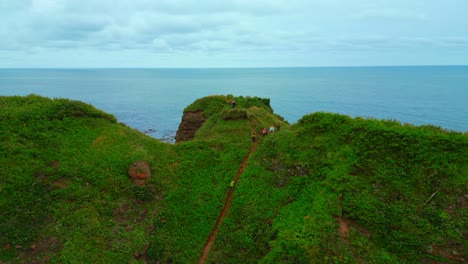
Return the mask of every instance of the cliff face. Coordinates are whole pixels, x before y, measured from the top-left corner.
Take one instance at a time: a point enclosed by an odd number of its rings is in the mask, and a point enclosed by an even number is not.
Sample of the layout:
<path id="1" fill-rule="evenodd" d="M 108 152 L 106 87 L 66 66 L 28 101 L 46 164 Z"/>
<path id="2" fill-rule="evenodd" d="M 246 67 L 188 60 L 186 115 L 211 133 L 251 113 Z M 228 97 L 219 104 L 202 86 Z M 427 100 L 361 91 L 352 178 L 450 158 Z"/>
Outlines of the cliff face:
<path id="1" fill-rule="evenodd" d="M 192 112 L 186 112 L 183 116 L 175 137 L 177 143 L 184 141 L 188 141 L 193 139 L 197 130 L 203 125 L 206 120 L 206 118 L 202 116 L 202 111 L 196 111 Z"/>

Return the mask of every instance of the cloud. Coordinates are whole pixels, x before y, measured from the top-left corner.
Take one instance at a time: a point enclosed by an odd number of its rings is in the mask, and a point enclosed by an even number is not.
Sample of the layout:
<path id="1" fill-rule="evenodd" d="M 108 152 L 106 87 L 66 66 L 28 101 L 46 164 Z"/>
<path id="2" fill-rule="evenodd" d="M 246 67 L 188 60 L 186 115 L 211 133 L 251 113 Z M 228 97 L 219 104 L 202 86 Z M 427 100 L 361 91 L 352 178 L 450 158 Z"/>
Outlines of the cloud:
<path id="1" fill-rule="evenodd" d="M 252 4 L 246 1 L 235 1 L 228 5 L 223 5 L 216 1 L 204 6 L 192 2 L 187 7 L 175 1 L 164 1 L 158 2 L 138 0 L 129 5 L 130 1 L 119 1 L 115 3 L 108 1 L 86 1 L 70 1 L 48 0 L 34 0 L 28 8 L 23 5 L 18 15 L 7 21 L 11 28 L 22 29 L 18 32 L 13 30 L 6 30 L 0 34 L 10 36 L 11 42 L 8 46 L 15 44 L 19 47 L 31 47 L 54 48 L 54 44 L 75 41 L 77 46 L 85 46 L 98 43 L 99 37 L 104 47 L 106 42 L 113 43 L 121 41 L 126 44 L 133 43 L 138 46 L 151 44 L 156 39 L 164 39 L 167 44 L 171 43 L 171 35 L 188 35 L 190 39 L 194 34 L 203 35 L 207 32 L 213 32 L 222 33 L 224 28 L 235 27 L 254 16 L 269 13 L 272 9 L 266 5 L 261 8 L 260 3 Z M 205 44 L 216 40 L 203 40 Z M 205 14 L 211 12 L 209 16 Z"/>
<path id="2" fill-rule="evenodd" d="M 64 6 L 64 2 L 59 0 L 32 0 L 30 8 L 31 12 L 36 13 L 47 13 L 51 12 L 62 11 Z"/>
<path id="3" fill-rule="evenodd" d="M 467 48 L 468 50 L 468 37 L 445 37 L 447 38 L 443 38 L 439 41 L 437 41 L 437 44 L 442 47 L 447 47 L 458 48 L 462 47 L 463 48 Z"/>
<path id="4" fill-rule="evenodd" d="M 96 59 L 106 51 L 134 54 L 144 57 L 149 54 L 182 60 L 192 54 L 214 58 L 232 57 L 244 62 L 256 56 L 263 58 L 273 56 L 279 61 L 289 58 L 316 58 L 317 54 L 346 53 L 371 51 L 375 52 L 402 49 L 412 50 L 438 48 L 465 49 L 468 23 L 455 4 L 456 0 L 448 0 L 442 4 L 431 0 L 431 5 L 421 1 L 411 2 L 400 0 L 386 2 L 366 0 L 347 1 L 341 0 L 238 0 L 228 1 L 208 0 L 188 1 L 160 0 L 18 0 L 14 1 L 0 0 L 0 15 L 5 26 L 0 27 L 0 51 L 18 54 L 18 58 L 30 53 L 59 54 L 79 53 L 96 54 Z"/>
<path id="5" fill-rule="evenodd" d="M 414 12 L 414 10 L 398 9 L 367 9 L 352 17 L 358 20 L 391 20 L 402 21 L 413 20 L 422 21 L 427 20 L 427 16 L 425 14 L 418 12 Z"/>
<path id="6" fill-rule="evenodd" d="M 85 1 L 80 5 L 69 2 L 62 4 L 55 2 L 42 1 L 30 7 L 29 22 L 23 23 L 24 34 L 16 35 L 18 42 L 25 44 L 17 47 L 44 48 L 60 48 L 93 47 L 101 49 L 147 49 L 159 52 L 214 52 L 223 50 L 256 49 L 271 46 L 276 40 L 270 36 L 274 31 L 268 33 L 262 32 L 263 28 L 256 28 L 262 24 L 266 24 L 272 10 L 280 10 L 279 5 L 269 1 L 251 3 L 250 1 L 237 1 L 227 4 L 213 1 L 208 5 L 190 4 L 188 9 L 175 1 L 163 1 L 156 4 L 151 1 L 136 1 L 125 14 L 126 5 L 121 0 L 111 6 L 110 10 L 97 15 L 106 6 L 101 3 L 94 6 L 95 10 L 89 11 L 89 4 Z M 43 15 L 48 11 L 55 15 Z M 260 46 L 253 47 L 256 44 Z"/>

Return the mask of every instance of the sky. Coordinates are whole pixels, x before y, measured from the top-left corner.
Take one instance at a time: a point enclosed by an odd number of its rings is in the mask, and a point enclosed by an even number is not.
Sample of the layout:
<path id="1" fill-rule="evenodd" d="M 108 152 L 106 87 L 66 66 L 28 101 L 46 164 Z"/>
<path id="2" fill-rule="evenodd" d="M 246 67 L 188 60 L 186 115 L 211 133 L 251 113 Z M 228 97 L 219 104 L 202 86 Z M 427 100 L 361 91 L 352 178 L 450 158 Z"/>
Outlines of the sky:
<path id="1" fill-rule="evenodd" d="M 468 65 L 468 0 L 284 0 L 150 0 L 0 0 L 0 68 L 189 68 L 278 67 L 364 66 L 429 65 Z"/>

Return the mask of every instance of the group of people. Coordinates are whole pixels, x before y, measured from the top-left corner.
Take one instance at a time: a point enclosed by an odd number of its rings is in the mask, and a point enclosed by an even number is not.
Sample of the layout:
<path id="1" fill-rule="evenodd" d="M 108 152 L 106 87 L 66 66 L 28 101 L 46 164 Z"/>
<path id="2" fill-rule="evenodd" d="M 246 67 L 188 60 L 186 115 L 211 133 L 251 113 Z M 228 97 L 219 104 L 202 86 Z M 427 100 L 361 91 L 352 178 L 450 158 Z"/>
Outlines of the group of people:
<path id="1" fill-rule="evenodd" d="M 272 123 L 272 126 L 271 124 L 268 131 L 267 128 L 264 127 L 262 130 L 262 136 L 266 136 L 268 133 L 272 133 L 275 132 L 275 127 Z M 255 142 L 256 138 L 256 134 L 254 130 L 252 133 L 252 142 Z M 280 124 L 278 123 L 276 127 L 276 130 L 279 131 L 280 129 Z"/>
<path id="2" fill-rule="evenodd" d="M 275 127 L 272 123 L 269 128 L 269 130 L 266 130 L 268 129 L 264 127 L 262 130 L 262 136 L 265 136 L 269 133 L 267 132 L 271 133 L 275 132 Z M 238 103 L 234 100 L 232 100 L 231 103 L 232 109 L 235 109 L 237 104 Z M 252 133 L 252 141 L 255 142 L 256 138 L 256 134 L 254 130 Z M 280 123 L 277 123 L 276 128 L 277 131 L 281 130 L 280 129 Z"/>

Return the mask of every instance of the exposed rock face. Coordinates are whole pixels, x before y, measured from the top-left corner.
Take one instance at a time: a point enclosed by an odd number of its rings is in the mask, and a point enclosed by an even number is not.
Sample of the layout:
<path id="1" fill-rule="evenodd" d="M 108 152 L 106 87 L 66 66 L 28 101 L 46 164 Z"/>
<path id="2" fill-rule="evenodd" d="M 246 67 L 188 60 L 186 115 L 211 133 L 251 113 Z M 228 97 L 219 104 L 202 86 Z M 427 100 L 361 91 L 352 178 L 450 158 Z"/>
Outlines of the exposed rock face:
<path id="1" fill-rule="evenodd" d="M 175 138 L 176 139 L 176 143 L 184 141 L 188 141 L 193 139 L 197 130 L 201 127 L 206 120 L 206 118 L 202 116 L 202 111 L 197 111 L 195 112 L 188 112 L 184 113 Z"/>
<path id="2" fill-rule="evenodd" d="M 150 167 L 148 163 L 145 161 L 138 161 L 129 166 L 128 173 L 129 176 L 132 180 L 133 184 L 140 186 L 144 186 L 149 179 L 150 179 L 151 173 Z"/>

